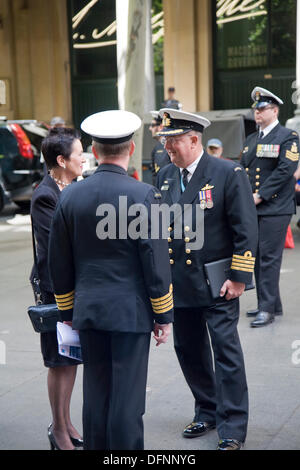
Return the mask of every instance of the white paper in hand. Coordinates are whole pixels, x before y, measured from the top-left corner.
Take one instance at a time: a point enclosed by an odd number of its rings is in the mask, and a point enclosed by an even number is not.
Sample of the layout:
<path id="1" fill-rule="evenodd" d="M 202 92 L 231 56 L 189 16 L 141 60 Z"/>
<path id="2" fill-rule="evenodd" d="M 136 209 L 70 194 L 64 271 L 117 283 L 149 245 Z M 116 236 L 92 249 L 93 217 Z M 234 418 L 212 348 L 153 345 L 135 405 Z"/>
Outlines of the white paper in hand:
<path id="1" fill-rule="evenodd" d="M 59 354 L 73 359 L 82 360 L 81 351 L 81 347 L 78 332 L 74 330 L 68 325 L 61 322 L 57 322 L 57 332 L 58 350 Z"/>

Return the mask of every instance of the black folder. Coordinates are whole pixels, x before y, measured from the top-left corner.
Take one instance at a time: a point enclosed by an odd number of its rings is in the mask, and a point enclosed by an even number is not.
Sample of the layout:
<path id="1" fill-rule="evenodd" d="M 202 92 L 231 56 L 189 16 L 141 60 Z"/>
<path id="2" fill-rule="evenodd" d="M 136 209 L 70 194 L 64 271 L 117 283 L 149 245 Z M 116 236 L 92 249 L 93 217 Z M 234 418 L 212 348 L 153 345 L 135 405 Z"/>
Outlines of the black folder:
<path id="1" fill-rule="evenodd" d="M 213 298 L 216 299 L 220 298 L 220 291 L 222 286 L 227 279 L 229 279 L 230 271 L 231 269 L 232 259 L 231 257 L 220 260 L 204 264 L 205 273 L 208 284 Z M 255 289 L 255 286 L 252 277 L 251 283 L 245 285 L 245 290 Z"/>

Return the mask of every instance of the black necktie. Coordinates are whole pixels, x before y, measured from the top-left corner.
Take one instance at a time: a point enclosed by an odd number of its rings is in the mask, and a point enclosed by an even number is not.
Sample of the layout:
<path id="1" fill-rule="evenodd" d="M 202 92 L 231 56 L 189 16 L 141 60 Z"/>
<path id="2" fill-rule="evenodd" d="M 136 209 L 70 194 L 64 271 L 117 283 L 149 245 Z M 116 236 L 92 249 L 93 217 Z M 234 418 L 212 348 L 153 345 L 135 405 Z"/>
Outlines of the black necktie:
<path id="1" fill-rule="evenodd" d="M 263 139 L 264 135 L 264 132 L 262 131 L 260 131 L 259 135 L 259 139 Z"/>
<path id="2" fill-rule="evenodd" d="M 185 189 L 187 185 L 188 184 L 188 180 L 187 175 L 188 177 L 189 171 L 187 169 L 183 169 L 182 174 L 182 181 Z"/>

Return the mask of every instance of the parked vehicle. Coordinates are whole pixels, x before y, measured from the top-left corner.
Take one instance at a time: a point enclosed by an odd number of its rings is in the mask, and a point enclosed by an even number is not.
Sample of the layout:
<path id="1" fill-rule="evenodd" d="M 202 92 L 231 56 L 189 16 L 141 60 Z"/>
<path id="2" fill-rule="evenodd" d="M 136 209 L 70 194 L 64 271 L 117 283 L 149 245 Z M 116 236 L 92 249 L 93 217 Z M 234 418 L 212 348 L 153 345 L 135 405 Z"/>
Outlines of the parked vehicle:
<path id="1" fill-rule="evenodd" d="M 9 121 L 4 117 L 0 117 L 0 212 L 6 203 L 13 201 L 22 208 L 29 207 L 33 190 L 43 176 L 43 169 L 40 160 L 40 149 L 42 139 L 46 136 L 48 131 L 43 126 L 38 124 L 37 121 L 27 120 Z"/>

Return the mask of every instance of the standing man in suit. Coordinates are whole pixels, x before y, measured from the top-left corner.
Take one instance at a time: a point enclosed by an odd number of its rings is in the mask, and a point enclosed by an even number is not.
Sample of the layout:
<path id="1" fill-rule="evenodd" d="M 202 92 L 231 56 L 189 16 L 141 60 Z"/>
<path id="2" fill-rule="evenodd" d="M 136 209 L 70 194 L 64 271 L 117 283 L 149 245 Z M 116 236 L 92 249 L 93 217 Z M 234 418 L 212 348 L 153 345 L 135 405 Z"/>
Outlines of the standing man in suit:
<path id="1" fill-rule="evenodd" d="M 255 273 L 258 305 L 257 309 L 248 311 L 247 315 L 256 317 L 251 323 L 251 327 L 261 327 L 269 324 L 274 321 L 276 315 L 282 315 L 283 310 L 279 290 L 280 271 L 285 240 L 288 226 L 292 215 L 296 212 L 295 189 L 295 180 L 294 176 L 299 158 L 299 141 L 298 134 L 294 131 L 281 126 L 278 120 L 279 106 L 284 103 L 281 99 L 266 89 L 259 87 L 255 87 L 251 94 L 253 102 L 254 116 L 258 127 L 258 131 L 250 135 L 246 140 L 242 156 L 241 163 L 248 174 L 257 211 L 259 235 Z"/>
<path id="2" fill-rule="evenodd" d="M 152 186 L 139 182 L 127 175 L 128 164 L 135 147 L 132 137 L 141 124 L 141 120 L 135 114 L 124 111 L 105 111 L 88 117 L 82 124 L 82 130 L 92 136 L 94 150 L 101 164 L 93 175 L 75 185 L 70 185 L 63 193 L 55 213 L 50 238 L 49 266 L 57 304 L 64 321 L 71 321 L 74 329 L 79 330 L 84 368 L 83 399 L 83 429 L 85 449 L 128 450 L 144 449 L 143 422 L 150 337 L 152 329 L 158 345 L 167 341 L 173 319 L 173 300 L 167 241 L 161 237 L 151 239 L 151 220 L 149 212 L 152 206 L 160 201 L 161 195 Z M 131 213 L 137 206 L 145 218 L 140 224 L 147 228 L 142 236 L 135 237 L 134 225 L 136 220 Z"/>
<path id="3" fill-rule="evenodd" d="M 248 392 L 242 351 L 237 330 L 239 315 L 239 298 L 252 278 L 257 244 L 257 219 L 250 186 L 245 171 L 235 163 L 210 156 L 202 148 L 202 132 L 211 123 L 199 115 L 165 108 L 160 111 L 164 126 L 160 134 L 165 137 L 165 145 L 172 162 L 158 173 L 158 186 L 162 195 L 162 200 L 170 206 L 177 203 L 183 212 L 192 207 L 191 226 L 184 223 L 180 226 L 182 237 L 178 238 L 178 213 L 171 221 L 169 229 L 169 250 L 174 290 L 174 346 L 183 373 L 195 399 L 195 415 L 192 423 L 184 427 L 183 436 L 189 438 L 201 436 L 216 427 L 220 438 L 218 450 L 239 450 L 246 438 L 248 418 Z M 213 298 L 205 277 L 204 264 L 232 257 L 232 262 L 228 275 L 220 290 L 220 295 L 217 299 Z M 193 249 L 192 240 L 197 223 L 197 212 L 202 214 L 204 220 L 202 227 L 204 233 L 203 244 Z M 215 364 L 214 370 L 208 331 L 210 335 Z"/>
<path id="4" fill-rule="evenodd" d="M 162 120 L 160 116 L 158 111 L 151 111 L 152 119 L 151 124 L 149 127 L 152 137 L 156 140 L 156 144 L 151 153 L 152 173 L 152 184 L 156 187 L 157 172 L 163 167 L 170 163 L 170 159 L 168 154 L 161 142 L 161 137 L 157 136 L 157 132 L 159 132 L 162 128 Z"/>

